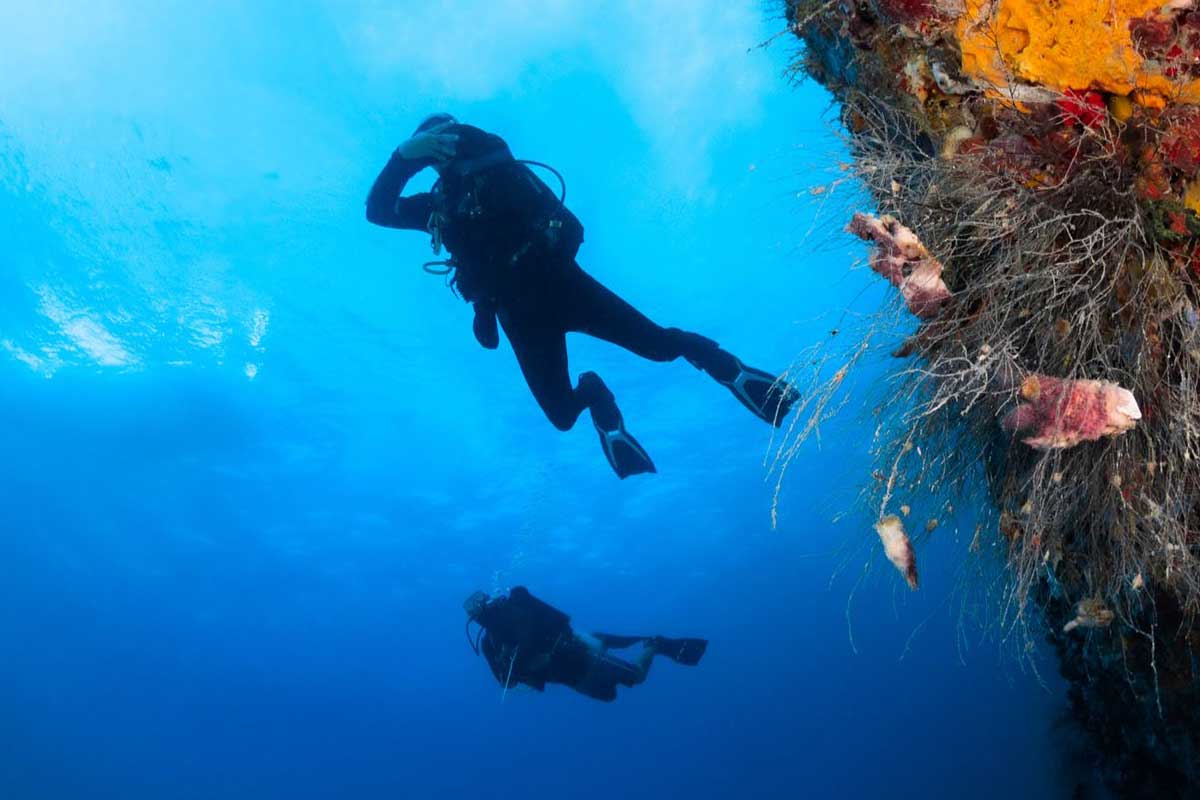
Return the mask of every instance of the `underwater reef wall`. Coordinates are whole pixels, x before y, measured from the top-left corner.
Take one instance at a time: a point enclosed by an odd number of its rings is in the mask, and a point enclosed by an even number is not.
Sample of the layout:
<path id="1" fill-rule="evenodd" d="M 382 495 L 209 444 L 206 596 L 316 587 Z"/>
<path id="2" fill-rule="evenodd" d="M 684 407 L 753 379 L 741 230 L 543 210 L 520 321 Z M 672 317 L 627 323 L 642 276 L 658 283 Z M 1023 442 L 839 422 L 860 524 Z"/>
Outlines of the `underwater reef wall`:
<path id="1" fill-rule="evenodd" d="M 893 331 L 904 332 L 893 354 L 905 404 L 882 417 L 876 476 L 880 519 L 889 519 L 893 504 L 954 495 L 982 465 L 984 520 L 963 551 L 998 555 L 1008 567 L 1000 603 L 1004 625 L 1048 631 L 1068 682 L 1074 714 L 1088 732 L 1103 779 L 1122 797 L 1200 797 L 1200 394 L 1200 7 L 1188 0 L 787 0 L 787 19 L 804 46 L 798 68 L 833 92 L 854 162 L 844 167 L 865 186 L 874 205 L 843 221 L 870 246 L 869 267 L 897 289 Z M 845 366 L 831 382 L 815 388 L 817 417 L 845 376 Z M 801 425 L 801 436 L 815 427 L 816 417 Z"/>

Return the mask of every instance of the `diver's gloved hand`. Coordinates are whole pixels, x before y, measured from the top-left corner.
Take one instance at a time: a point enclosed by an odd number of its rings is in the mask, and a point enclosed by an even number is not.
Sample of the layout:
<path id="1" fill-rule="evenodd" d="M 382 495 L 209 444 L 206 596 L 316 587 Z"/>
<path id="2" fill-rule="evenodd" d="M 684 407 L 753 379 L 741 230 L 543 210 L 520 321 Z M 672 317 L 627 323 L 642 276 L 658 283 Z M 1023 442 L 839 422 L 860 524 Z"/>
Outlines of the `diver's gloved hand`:
<path id="1" fill-rule="evenodd" d="M 428 160 L 437 163 L 453 158 L 456 154 L 458 139 L 458 135 L 444 132 L 454 123 L 448 122 L 430 128 L 415 135 L 398 146 L 396 153 L 403 158 L 413 160 Z"/>
<path id="2" fill-rule="evenodd" d="M 493 350 L 498 348 L 499 338 L 495 308 L 488 304 L 481 302 L 474 303 L 475 314 L 473 324 L 473 331 L 476 339 L 480 345 L 486 349 Z"/>

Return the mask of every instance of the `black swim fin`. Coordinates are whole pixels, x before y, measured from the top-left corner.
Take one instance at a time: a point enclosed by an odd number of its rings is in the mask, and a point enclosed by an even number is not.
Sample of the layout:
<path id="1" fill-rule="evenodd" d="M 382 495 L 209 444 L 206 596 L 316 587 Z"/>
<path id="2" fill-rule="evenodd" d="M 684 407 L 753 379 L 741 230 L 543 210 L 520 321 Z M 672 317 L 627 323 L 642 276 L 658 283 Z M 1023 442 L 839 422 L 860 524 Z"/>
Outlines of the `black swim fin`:
<path id="1" fill-rule="evenodd" d="M 691 666 L 697 665 L 705 652 L 708 644 L 708 640 L 697 638 L 671 638 L 656 636 L 651 639 L 650 643 L 658 653 L 682 665 Z"/>
<path id="2" fill-rule="evenodd" d="M 604 454 L 615 472 L 621 479 L 641 473 L 655 473 L 656 469 L 650 457 L 633 436 L 625 430 L 623 423 L 619 422 L 615 430 L 606 431 L 596 426 Z"/>
<path id="3" fill-rule="evenodd" d="M 612 394 L 595 373 L 586 372 L 580 375 L 579 388 L 590 400 L 589 406 L 594 426 L 598 434 L 604 455 L 619 478 L 623 479 L 632 475 L 644 473 L 655 473 L 656 469 L 650 457 L 637 441 L 624 427 L 623 420 Z"/>
<path id="4" fill-rule="evenodd" d="M 704 371 L 719 383 L 731 391 L 735 398 L 761 419 L 779 428 L 795 402 L 799 401 L 799 393 L 787 382 L 762 370 L 747 366 L 730 353 L 720 348 L 716 342 L 698 334 L 675 330 L 675 335 L 680 342 L 684 356 L 693 366 Z"/>
<path id="5" fill-rule="evenodd" d="M 799 394 L 791 385 L 767 372 L 747 366 L 738 361 L 738 373 L 729 381 L 719 381 L 722 385 L 726 386 L 737 399 L 759 418 L 777 427 L 781 427 L 793 404 L 799 400 Z"/>

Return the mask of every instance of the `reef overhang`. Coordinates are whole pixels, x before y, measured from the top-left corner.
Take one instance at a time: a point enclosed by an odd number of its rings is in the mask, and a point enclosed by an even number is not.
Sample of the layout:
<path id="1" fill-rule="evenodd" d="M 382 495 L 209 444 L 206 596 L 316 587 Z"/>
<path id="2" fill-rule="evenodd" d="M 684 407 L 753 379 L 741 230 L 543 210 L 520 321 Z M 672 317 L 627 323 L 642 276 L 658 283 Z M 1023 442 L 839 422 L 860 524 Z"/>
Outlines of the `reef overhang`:
<path id="1" fill-rule="evenodd" d="M 1122 796 L 1179 797 L 1200 783 L 1200 629 L 1195 622 L 1200 606 L 1200 8 L 1191 0 L 787 0 L 788 21 L 804 46 L 799 68 L 831 90 L 838 103 L 855 173 L 877 206 L 844 222 L 875 247 L 869 266 L 896 287 L 898 308 L 917 328 L 897 350 L 908 404 L 889 420 L 891 438 L 881 448 L 881 519 L 907 497 L 937 493 L 980 462 L 985 467 L 990 519 L 970 544 L 979 551 L 981 535 L 1008 565 L 1010 619 L 1040 608 L 1068 679 L 1076 713 L 1097 744 L 1097 763 Z"/>

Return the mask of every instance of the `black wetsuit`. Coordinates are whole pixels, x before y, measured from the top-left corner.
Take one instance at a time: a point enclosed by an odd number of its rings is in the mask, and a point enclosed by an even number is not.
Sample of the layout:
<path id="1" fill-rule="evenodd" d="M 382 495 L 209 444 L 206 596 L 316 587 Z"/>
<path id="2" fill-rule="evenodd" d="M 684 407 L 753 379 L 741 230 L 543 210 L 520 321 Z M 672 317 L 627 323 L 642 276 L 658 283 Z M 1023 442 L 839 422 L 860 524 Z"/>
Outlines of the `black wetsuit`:
<path id="1" fill-rule="evenodd" d="M 565 336 L 569 332 L 581 332 L 609 341 L 649 360 L 664 362 L 684 357 L 720 381 L 730 381 L 740 372 L 738 360 L 701 335 L 657 325 L 585 272 L 573 259 L 557 262 L 530 255 L 510 264 L 509 258 L 520 243 L 512 240 L 518 234 L 502 213 L 487 224 L 447 233 L 445 243 L 457 262 L 457 286 L 465 299 L 474 303 L 478 329 L 492 324 L 494 314 L 510 341 L 530 390 L 550 421 L 560 430 L 569 430 L 586 407 L 596 411 L 606 400 L 610 406 L 613 398 L 599 378 L 571 386 Z M 426 232 L 436 204 L 432 192 L 400 196 L 409 179 L 433 162 L 426 160 L 408 160 L 394 153 L 372 186 L 367 202 L 366 218 L 375 225 Z M 457 124 L 445 132 L 459 135 L 457 160 L 475 158 L 493 148 L 508 148 L 500 138 L 474 127 Z M 454 178 L 452 170 L 442 170 L 446 193 L 454 194 Z"/>
<path id="2" fill-rule="evenodd" d="M 508 689 L 521 683 L 543 692 L 546 683 L 560 683 L 594 699 L 609 701 L 615 700 L 618 685 L 632 687 L 646 678 L 644 669 L 590 646 L 573 632 L 567 615 L 533 596 L 523 587 L 514 587 L 508 596 L 494 599 L 487 603 L 474 619 L 485 631 L 479 646 L 497 680 Z M 630 636 L 629 642 L 641 640 Z"/>

